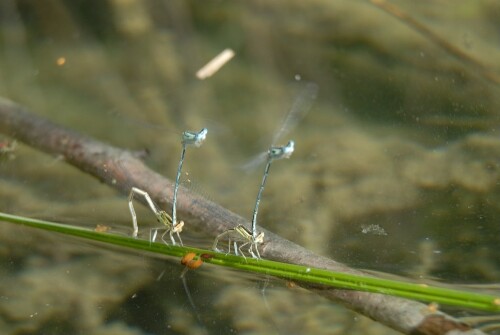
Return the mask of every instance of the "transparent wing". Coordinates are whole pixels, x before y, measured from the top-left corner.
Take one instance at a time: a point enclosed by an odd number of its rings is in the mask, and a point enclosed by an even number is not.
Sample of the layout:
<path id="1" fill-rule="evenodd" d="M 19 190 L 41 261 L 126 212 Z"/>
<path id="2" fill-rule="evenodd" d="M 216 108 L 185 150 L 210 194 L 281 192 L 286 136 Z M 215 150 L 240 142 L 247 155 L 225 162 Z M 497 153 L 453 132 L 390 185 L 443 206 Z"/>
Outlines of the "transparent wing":
<path id="1" fill-rule="evenodd" d="M 267 160 L 267 152 L 263 152 L 255 156 L 247 162 L 241 166 L 241 170 L 242 169 L 247 172 L 249 172 L 253 170 L 258 166 Z"/>
<path id="2" fill-rule="evenodd" d="M 318 85 L 309 81 L 295 99 L 289 112 L 288 112 L 280 126 L 273 136 L 272 146 L 276 145 L 279 140 L 297 126 L 297 125 L 305 116 L 309 111 L 317 96 L 318 90 Z M 248 173 L 267 160 L 268 153 L 265 151 L 255 156 L 247 162 L 243 164 L 240 168 Z"/>
<path id="3" fill-rule="evenodd" d="M 309 111 L 317 96 L 318 90 L 318 85 L 309 81 L 306 85 L 295 99 L 292 106 L 290 110 L 281 124 L 279 129 L 275 133 L 273 138 L 272 145 L 276 145 L 279 139 L 287 134 L 296 127 L 298 123 L 302 120 Z"/>

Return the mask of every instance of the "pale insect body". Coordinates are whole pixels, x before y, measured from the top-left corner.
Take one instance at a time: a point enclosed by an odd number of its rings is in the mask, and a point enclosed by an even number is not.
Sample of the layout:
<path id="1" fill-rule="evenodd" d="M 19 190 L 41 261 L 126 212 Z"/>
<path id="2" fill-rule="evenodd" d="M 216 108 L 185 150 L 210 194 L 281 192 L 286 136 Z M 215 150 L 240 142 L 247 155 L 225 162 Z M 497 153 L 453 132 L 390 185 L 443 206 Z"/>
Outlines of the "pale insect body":
<path id="1" fill-rule="evenodd" d="M 186 148 L 187 145 L 193 145 L 196 147 L 200 147 L 205 140 L 208 132 L 207 128 L 203 128 L 199 133 L 187 131 L 183 132 L 182 137 L 182 147 L 181 156 L 178 167 L 174 189 L 173 202 L 172 214 L 172 218 L 173 226 L 177 226 L 176 206 L 177 200 L 177 196 L 182 168 L 185 156 Z"/>
<path id="2" fill-rule="evenodd" d="M 132 218 L 133 224 L 133 237 L 137 237 L 138 231 L 137 217 L 133 205 L 133 199 L 134 195 L 143 196 L 151 210 L 155 215 L 157 221 L 165 227 L 160 227 L 151 229 L 150 234 L 150 241 L 155 242 L 158 231 L 163 230 L 164 232 L 161 236 L 162 241 L 167 244 L 165 237 L 168 232 L 173 245 L 177 244 L 176 243 L 173 234 L 175 233 L 179 240 L 180 245 L 183 245 L 180 235 L 185 222 L 181 221 L 176 225 L 174 227 L 171 216 L 166 212 L 160 209 L 156 204 L 151 198 L 147 192 L 135 187 L 132 187 L 129 196 L 128 200 L 129 208 Z"/>
<path id="3" fill-rule="evenodd" d="M 159 231 L 163 230 L 164 232 L 161 236 L 162 241 L 167 244 L 165 237 L 168 233 L 173 246 L 176 242 L 173 235 L 176 234 L 180 244 L 183 245 L 180 235 L 184 226 L 184 222 L 182 221 L 177 222 L 176 211 L 177 196 L 180 176 L 185 156 L 186 148 L 187 145 L 192 145 L 199 148 L 203 143 L 205 141 L 208 130 L 204 128 L 199 132 L 185 131 L 182 135 L 182 150 L 176 177 L 176 181 L 174 187 L 174 191 L 172 213 L 171 217 L 167 212 L 160 210 L 158 206 L 151 198 L 147 192 L 135 187 L 132 187 L 129 195 L 128 202 L 130 212 L 132 217 L 133 229 L 133 237 L 137 237 L 138 231 L 137 217 L 133 205 L 133 199 L 134 195 L 142 196 L 146 201 L 152 212 L 155 214 L 157 221 L 161 223 L 164 227 L 154 228 L 150 230 L 150 241 L 154 242 Z"/>
<path id="4" fill-rule="evenodd" d="M 254 258 L 261 259 L 260 254 L 258 250 L 258 244 L 262 244 L 264 240 L 264 232 L 260 232 L 255 238 L 250 230 L 246 227 L 242 225 L 238 225 L 237 227 L 229 229 L 218 235 L 214 241 L 212 249 L 216 251 L 220 251 L 217 248 L 218 242 L 223 238 L 227 238 L 228 242 L 228 253 L 232 252 L 231 251 L 231 244 L 233 244 L 235 254 L 238 255 L 238 251 L 244 258 L 246 258 L 244 253 L 242 249 L 247 246 L 248 246 L 247 252 Z M 239 246 L 238 243 L 242 243 Z"/>
<path id="5" fill-rule="evenodd" d="M 292 139 L 285 146 L 274 146 L 274 144 L 279 138 L 293 129 L 309 110 L 316 96 L 318 88 L 316 84 L 312 83 L 308 83 L 305 88 L 295 100 L 290 111 L 287 115 L 283 123 L 273 138 L 273 144 L 265 154 L 261 155 L 245 166 L 246 168 L 261 162 L 263 158 L 267 159 L 267 163 L 264 172 L 261 184 L 258 192 L 253 213 L 251 230 L 242 225 L 227 230 L 217 236 L 213 244 L 212 249 L 218 251 L 217 246 L 220 239 L 228 238 L 228 253 L 231 253 L 231 244 L 233 244 L 235 254 L 238 255 L 238 251 L 244 257 L 243 248 L 248 246 L 248 253 L 254 258 L 261 259 L 258 249 L 258 245 L 263 243 L 264 239 L 264 232 L 257 233 L 257 218 L 258 210 L 264 188 L 272 162 L 279 159 L 289 158 L 292 154 L 296 145 Z"/>

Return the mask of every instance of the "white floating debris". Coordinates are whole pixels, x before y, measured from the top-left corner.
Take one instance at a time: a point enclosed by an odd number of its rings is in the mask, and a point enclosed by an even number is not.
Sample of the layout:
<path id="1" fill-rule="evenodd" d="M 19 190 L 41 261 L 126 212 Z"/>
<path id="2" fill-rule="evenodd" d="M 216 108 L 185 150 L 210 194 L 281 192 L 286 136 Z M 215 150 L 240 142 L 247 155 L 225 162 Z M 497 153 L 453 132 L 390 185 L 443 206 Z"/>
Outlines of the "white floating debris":
<path id="1" fill-rule="evenodd" d="M 201 80 L 205 79 L 212 76 L 214 74 L 223 66 L 234 57 L 235 53 L 232 49 L 225 49 L 214 58 L 210 61 L 204 66 L 196 72 L 196 77 Z"/>
<path id="2" fill-rule="evenodd" d="M 361 226 L 363 235 L 364 234 L 383 235 L 388 235 L 386 231 L 381 227 L 379 225 L 373 224 L 369 224 L 371 225 L 363 225 Z"/>

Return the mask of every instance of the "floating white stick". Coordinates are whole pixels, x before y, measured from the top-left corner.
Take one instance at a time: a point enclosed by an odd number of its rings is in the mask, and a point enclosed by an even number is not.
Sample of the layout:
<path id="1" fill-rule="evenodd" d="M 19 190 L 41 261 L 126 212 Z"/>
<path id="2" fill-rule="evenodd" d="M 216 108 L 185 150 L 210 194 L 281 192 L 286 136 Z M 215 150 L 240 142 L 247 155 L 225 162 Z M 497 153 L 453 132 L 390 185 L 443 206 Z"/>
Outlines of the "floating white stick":
<path id="1" fill-rule="evenodd" d="M 232 59 L 236 55 L 232 49 L 225 49 L 200 69 L 196 73 L 196 77 L 201 80 L 208 78 L 215 74 L 223 66 Z"/>

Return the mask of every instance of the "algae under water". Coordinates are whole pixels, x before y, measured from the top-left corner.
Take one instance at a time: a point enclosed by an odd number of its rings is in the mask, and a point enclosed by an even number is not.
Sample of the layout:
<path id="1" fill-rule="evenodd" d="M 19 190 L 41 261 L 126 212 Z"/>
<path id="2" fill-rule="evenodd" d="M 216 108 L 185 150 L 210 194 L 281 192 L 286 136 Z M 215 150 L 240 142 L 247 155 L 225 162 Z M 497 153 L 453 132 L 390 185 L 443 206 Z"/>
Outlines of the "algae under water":
<path id="1" fill-rule="evenodd" d="M 268 182 L 259 214 L 261 226 L 316 252 L 357 267 L 421 278 L 436 278 L 453 283 L 494 283 L 499 281 L 499 183 L 500 141 L 498 130 L 499 88 L 404 24 L 364 1 L 247 3 L 145 2 L 96 2 L 91 6 L 78 2 L 53 1 L 49 4 L 11 0 L 3 2 L 0 18 L 0 95 L 31 108 L 52 120 L 99 139 L 138 152 L 147 149 L 146 163 L 172 180 L 176 172 L 179 149 L 179 134 L 186 129 L 200 129 L 210 123 L 210 138 L 195 155 L 189 155 L 183 168 L 220 204 L 250 219 L 261 172 L 245 174 L 234 167 L 268 146 L 274 130 L 289 108 L 300 86 L 296 78 L 317 83 L 320 91 L 314 107 L 292 134 L 297 146 L 294 155 Z M 186 277 L 197 311 L 192 310 L 180 279 L 181 265 L 104 249 L 75 240 L 2 224 L 2 278 L 0 299 L 1 333 L 99 333 L 103 334 L 224 333 L 342 333 L 358 331 L 368 334 L 391 332 L 383 326 L 301 290 L 287 289 L 282 282 L 211 268 L 190 271 Z M 0 160 L 0 211 L 60 221 L 104 224 L 122 233 L 132 233 L 126 198 L 66 164 L 57 157 L 49 157 L 18 143 L 12 158 Z M 498 57 L 497 5 L 488 1 L 460 2 L 452 9 L 398 0 L 397 4 L 482 63 L 495 64 Z M 214 76 L 201 82 L 194 73 L 208 60 L 228 46 L 235 50 L 236 56 Z M 182 238 L 186 245 L 210 246 L 212 239 L 185 228 Z M 153 215 L 145 208 L 137 208 L 143 234 L 156 224 Z M 363 228 L 380 227 L 386 234 Z"/>

